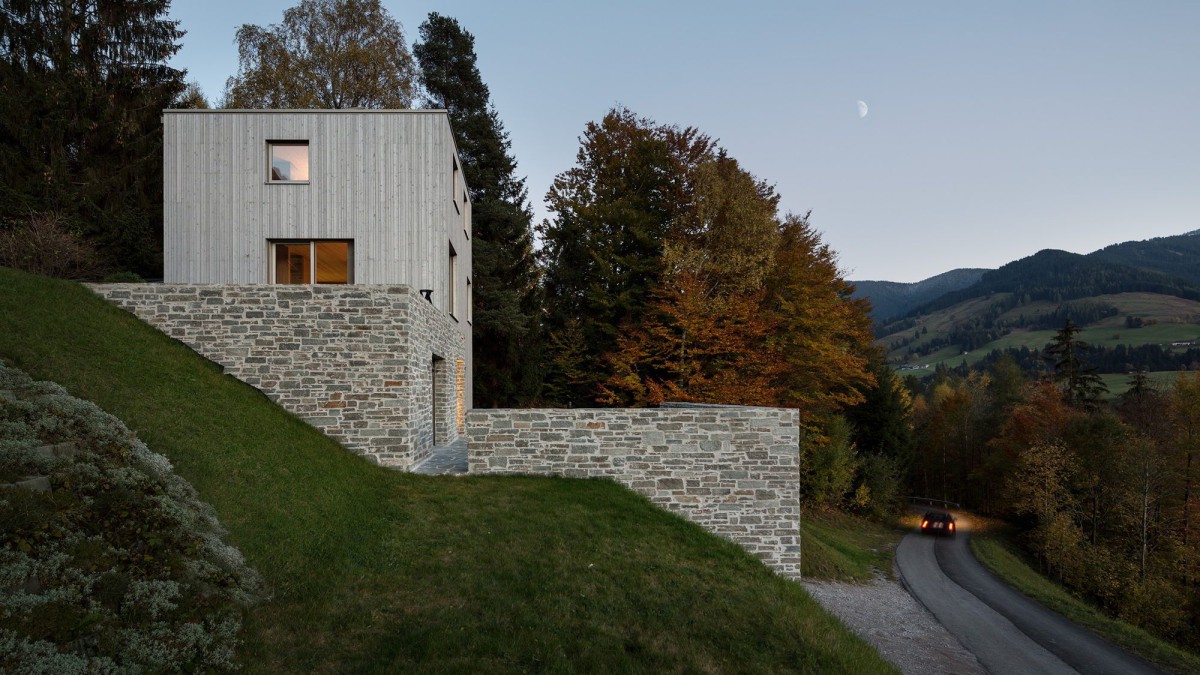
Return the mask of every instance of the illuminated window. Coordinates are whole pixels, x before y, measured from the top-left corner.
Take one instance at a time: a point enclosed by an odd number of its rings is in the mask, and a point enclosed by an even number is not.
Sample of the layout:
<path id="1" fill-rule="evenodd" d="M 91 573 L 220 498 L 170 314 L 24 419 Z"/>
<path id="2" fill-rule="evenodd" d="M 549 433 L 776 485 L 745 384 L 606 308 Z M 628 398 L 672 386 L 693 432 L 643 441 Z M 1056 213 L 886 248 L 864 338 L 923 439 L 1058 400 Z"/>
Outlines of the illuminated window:
<path id="1" fill-rule="evenodd" d="M 456 283 L 458 263 L 457 253 L 451 243 L 449 247 L 448 282 L 448 311 L 451 316 L 455 316 L 457 309 L 457 300 Z"/>
<path id="2" fill-rule="evenodd" d="M 274 141 L 268 143 L 268 182 L 309 182 L 309 146 L 307 141 Z"/>
<path id="3" fill-rule="evenodd" d="M 272 268 L 270 277 L 273 283 L 282 284 L 348 284 L 353 282 L 353 246 L 351 241 L 286 241 L 272 242 Z"/>

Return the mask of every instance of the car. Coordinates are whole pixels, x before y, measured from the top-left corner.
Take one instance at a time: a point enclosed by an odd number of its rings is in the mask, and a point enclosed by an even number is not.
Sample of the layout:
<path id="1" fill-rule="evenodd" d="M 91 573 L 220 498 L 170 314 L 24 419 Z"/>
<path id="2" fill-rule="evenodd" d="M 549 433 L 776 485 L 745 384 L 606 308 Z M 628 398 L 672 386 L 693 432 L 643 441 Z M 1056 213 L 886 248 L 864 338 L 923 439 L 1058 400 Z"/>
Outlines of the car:
<path id="1" fill-rule="evenodd" d="M 956 537 L 957 527 L 955 518 L 949 513 L 937 511 L 929 511 L 922 516 L 921 523 L 921 532 L 924 534 L 930 534 L 939 536 Z"/>

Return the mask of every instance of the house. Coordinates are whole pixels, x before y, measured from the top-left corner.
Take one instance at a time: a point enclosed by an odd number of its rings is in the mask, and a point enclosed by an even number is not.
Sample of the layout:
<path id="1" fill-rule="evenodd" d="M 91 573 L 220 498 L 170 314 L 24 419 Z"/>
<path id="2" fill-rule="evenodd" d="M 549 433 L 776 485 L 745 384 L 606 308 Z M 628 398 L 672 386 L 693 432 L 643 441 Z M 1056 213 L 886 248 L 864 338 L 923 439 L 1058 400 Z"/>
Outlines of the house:
<path id="1" fill-rule="evenodd" d="M 468 438 L 470 472 L 584 476 L 617 480 L 663 507 L 741 545 L 786 577 L 800 575 L 799 468 L 800 412 L 783 409 L 682 405 L 657 409 L 471 410 L 471 206 L 445 111 L 348 111 L 181 110 L 164 112 L 164 284 L 95 284 L 96 292 L 174 337 L 355 452 L 380 463 L 407 470 L 435 447 Z"/>
<path id="2" fill-rule="evenodd" d="M 464 432 L 465 411 L 471 408 L 471 203 L 445 110 L 170 110 L 164 111 L 164 284 L 149 286 L 101 286 L 97 291 L 164 330 L 350 448 L 384 464 L 406 468 L 427 455 L 431 447 L 456 441 Z"/>

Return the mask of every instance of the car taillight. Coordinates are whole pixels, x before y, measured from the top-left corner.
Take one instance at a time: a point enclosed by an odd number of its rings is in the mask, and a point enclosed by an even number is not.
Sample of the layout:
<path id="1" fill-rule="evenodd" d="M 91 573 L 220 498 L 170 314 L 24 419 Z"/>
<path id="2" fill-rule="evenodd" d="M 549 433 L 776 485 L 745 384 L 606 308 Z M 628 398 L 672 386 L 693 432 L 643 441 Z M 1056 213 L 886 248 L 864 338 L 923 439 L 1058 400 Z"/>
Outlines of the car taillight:
<path id="1" fill-rule="evenodd" d="M 948 524 L 948 526 L 949 530 L 953 531 L 955 528 L 955 524 L 952 522 Z"/>
<path id="2" fill-rule="evenodd" d="M 921 524 L 921 527 L 924 528 L 928 527 L 929 521 L 927 520 L 923 520 Z"/>

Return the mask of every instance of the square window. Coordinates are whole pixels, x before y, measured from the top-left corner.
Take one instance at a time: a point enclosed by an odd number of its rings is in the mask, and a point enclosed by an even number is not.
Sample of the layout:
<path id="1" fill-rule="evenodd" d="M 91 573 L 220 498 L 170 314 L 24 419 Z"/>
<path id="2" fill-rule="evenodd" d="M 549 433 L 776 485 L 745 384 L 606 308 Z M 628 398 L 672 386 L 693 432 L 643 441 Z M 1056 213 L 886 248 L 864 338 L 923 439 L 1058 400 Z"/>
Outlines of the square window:
<path id="1" fill-rule="evenodd" d="M 268 142 L 268 182 L 309 182 L 309 145 L 307 141 Z"/>

